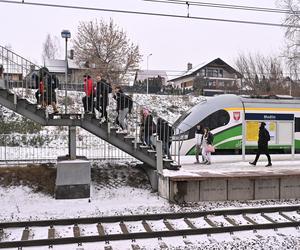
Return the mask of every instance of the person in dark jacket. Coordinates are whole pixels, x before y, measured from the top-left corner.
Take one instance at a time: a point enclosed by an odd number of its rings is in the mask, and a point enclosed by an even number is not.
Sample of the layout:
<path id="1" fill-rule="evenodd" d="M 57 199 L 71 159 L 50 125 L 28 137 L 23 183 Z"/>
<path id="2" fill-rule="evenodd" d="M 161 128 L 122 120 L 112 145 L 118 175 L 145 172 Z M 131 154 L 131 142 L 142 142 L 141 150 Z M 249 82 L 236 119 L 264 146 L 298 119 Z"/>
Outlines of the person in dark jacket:
<path id="1" fill-rule="evenodd" d="M 52 105 L 53 111 L 55 115 L 59 112 L 56 105 L 57 101 L 56 97 L 56 93 L 55 91 L 58 87 L 59 83 L 57 78 L 54 74 L 50 74 L 48 68 L 44 67 L 39 70 L 39 73 L 41 81 L 40 81 L 38 93 L 36 93 L 36 96 L 42 107 L 44 110 L 48 105 Z"/>
<path id="2" fill-rule="evenodd" d="M 96 108 L 100 113 L 101 111 L 101 117 L 100 117 L 103 121 L 103 117 L 108 122 L 107 107 L 109 104 L 109 93 L 112 93 L 112 88 L 110 83 L 109 83 L 99 75 L 97 76 L 96 95 Z"/>
<path id="3" fill-rule="evenodd" d="M 214 139 L 213 135 L 208 127 L 205 127 L 203 131 L 202 146 L 202 156 L 204 160 L 205 161 L 201 163 L 204 164 L 210 165 L 211 163 L 211 152 L 210 152 L 207 150 L 208 146 L 212 146 L 213 144 L 213 139 Z"/>
<path id="4" fill-rule="evenodd" d="M 56 107 L 57 101 L 56 94 L 55 90 L 58 88 L 59 82 L 57 77 L 53 74 L 51 75 L 47 75 L 45 79 L 46 85 L 45 83 L 46 99 L 46 104 L 48 105 L 52 105 L 54 113 L 58 113 L 57 106 Z"/>
<path id="5" fill-rule="evenodd" d="M 154 132 L 155 134 L 156 126 L 153 120 L 153 116 L 150 111 L 145 119 L 144 128 L 144 137 L 146 145 L 151 146 L 153 146 L 153 141 L 152 143 L 151 136 L 152 136 Z"/>
<path id="6" fill-rule="evenodd" d="M 167 156 L 169 159 L 173 159 L 171 157 L 170 150 L 171 142 L 172 144 L 171 138 L 174 133 L 174 132 L 173 128 L 169 125 L 167 121 L 161 118 L 158 118 L 157 122 L 157 126 L 156 130 L 158 137 L 158 139 L 162 141 L 162 145 L 163 151 Z"/>
<path id="7" fill-rule="evenodd" d="M 120 126 L 123 131 L 123 132 L 127 132 L 127 114 L 131 112 L 132 106 L 132 100 L 129 96 L 124 93 L 120 87 L 121 86 L 116 86 L 114 90 L 113 89 L 114 94 L 113 98 L 117 101 L 117 111 L 118 115 L 117 120 L 117 124 L 120 125 Z"/>
<path id="8" fill-rule="evenodd" d="M 196 162 L 194 162 L 194 164 L 198 164 L 200 163 L 199 160 L 199 155 L 202 151 L 202 144 L 204 129 L 202 125 L 200 124 L 199 123 L 196 127 L 195 136 L 195 150 L 196 148 L 195 152 Z M 205 161 L 203 155 L 202 158 L 202 162 L 204 162 Z"/>
<path id="9" fill-rule="evenodd" d="M 260 156 L 260 154 L 264 154 L 266 155 L 268 160 L 268 165 L 267 163 L 266 167 L 272 166 L 271 159 L 268 148 L 268 143 L 270 140 L 270 135 L 267 129 L 265 128 L 266 124 L 267 123 L 261 122 L 259 130 L 258 145 L 258 150 L 256 154 L 255 160 L 253 162 L 249 162 L 250 164 L 255 166 Z"/>

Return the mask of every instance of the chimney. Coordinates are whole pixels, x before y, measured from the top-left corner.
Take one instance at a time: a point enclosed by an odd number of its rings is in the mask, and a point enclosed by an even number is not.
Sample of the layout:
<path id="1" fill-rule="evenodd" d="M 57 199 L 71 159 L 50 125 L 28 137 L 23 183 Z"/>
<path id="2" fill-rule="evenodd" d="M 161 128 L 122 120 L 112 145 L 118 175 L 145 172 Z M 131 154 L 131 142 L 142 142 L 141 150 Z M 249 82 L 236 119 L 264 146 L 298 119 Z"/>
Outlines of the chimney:
<path id="1" fill-rule="evenodd" d="M 187 63 L 187 69 L 188 71 L 192 69 L 192 63 Z"/>

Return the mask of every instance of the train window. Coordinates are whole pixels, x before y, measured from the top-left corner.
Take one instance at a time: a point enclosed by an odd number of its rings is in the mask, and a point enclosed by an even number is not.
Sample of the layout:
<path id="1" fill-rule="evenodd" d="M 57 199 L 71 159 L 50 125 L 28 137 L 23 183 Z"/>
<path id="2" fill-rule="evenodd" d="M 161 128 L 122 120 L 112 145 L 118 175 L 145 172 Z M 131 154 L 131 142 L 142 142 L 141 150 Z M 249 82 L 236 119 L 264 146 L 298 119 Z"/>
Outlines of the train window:
<path id="1" fill-rule="evenodd" d="M 203 126 L 206 127 L 210 128 L 210 130 L 212 130 L 214 129 L 225 125 L 229 123 L 230 117 L 227 111 L 223 110 L 219 110 L 206 117 L 202 122 Z"/>
<path id="2" fill-rule="evenodd" d="M 300 132 L 300 118 L 297 118 L 296 116 L 295 121 L 295 132 Z"/>
<path id="3" fill-rule="evenodd" d="M 219 110 L 215 112 L 208 116 L 200 122 L 204 127 L 208 127 L 211 130 L 215 129 L 219 127 L 224 126 L 228 124 L 230 120 L 230 116 L 227 111 L 223 110 Z M 189 131 L 189 138 L 194 138 L 196 129 L 196 126 Z"/>

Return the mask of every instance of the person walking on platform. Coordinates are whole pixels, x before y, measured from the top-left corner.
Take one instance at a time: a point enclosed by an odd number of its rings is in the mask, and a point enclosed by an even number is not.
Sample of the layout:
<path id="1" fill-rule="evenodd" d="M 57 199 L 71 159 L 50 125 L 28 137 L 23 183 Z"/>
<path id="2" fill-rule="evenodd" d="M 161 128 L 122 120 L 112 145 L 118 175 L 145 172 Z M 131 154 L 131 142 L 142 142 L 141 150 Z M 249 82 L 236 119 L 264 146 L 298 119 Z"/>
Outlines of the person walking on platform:
<path id="1" fill-rule="evenodd" d="M 203 128 L 201 124 L 198 124 L 196 128 L 195 137 L 195 142 L 196 142 L 195 146 L 196 152 L 195 151 L 196 160 L 195 164 L 199 164 L 200 163 L 199 160 L 199 155 L 201 152 L 202 143 L 203 137 Z M 202 160 L 204 163 L 204 159 L 202 156 Z"/>
<path id="2" fill-rule="evenodd" d="M 213 136 L 208 127 L 205 127 L 203 131 L 202 146 L 202 156 L 204 160 L 203 164 L 210 165 L 211 163 L 211 152 L 213 151 L 209 150 L 214 147 L 212 146 L 213 142 Z"/>
<path id="3" fill-rule="evenodd" d="M 97 76 L 96 95 L 96 108 L 100 113 L 101 111 L 101 118 L 100 116 L 101 122 L 104 122 L 104 118 L 107 123 L 108 121 L 107 107 L 109 104 L 109 93 L 112 93 L 112 88 L 110 84 L 106 80 L 102 78 L 100 74 Z"/>
<path id="4" fill-rule="evenodd" d="M 90 75 L 84 75 L 84 91 L 86 95 L 82 98 L 82 100 L 84 108 L 85 113 L 89 113 L 89 112 L 93 113 L 93 98 L 94 96 L 93 81 Z"/>
<path id="5" fill-rule="evenodd" d="M 265 128 L 266 124 L 265 122 L 261 122 L 259 130 L 258 143 L 258 148 L 255 159 L 253 162 L 249 162 L 250 164 L 255 166 L 261 154 L 265 154 L 266 155 L 268 160 L 268 165 L 267 163 L 266 167 L 272 166 L 271 159 L 268 148 L 268 143 L 270 140 L 270 135 L 267 129 Z"/>

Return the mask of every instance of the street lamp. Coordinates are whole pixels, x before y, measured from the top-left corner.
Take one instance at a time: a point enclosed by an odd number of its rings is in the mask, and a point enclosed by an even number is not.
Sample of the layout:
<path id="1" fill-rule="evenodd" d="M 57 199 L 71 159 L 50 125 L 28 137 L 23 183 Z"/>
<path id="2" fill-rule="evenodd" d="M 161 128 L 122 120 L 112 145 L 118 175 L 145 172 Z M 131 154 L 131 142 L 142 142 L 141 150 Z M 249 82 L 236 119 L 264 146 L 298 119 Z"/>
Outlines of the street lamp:
<path id="1" fill-rule="evenodd" d="M 67 46 L 68 38 L 71 38 L 71 34 L 69 30 L 63 30 L 61 33 L 61 37 L 64 38 L 65 38 L 65 114 L 67 114 L 67 89 L 68 73 L 68 63 L 67 50 Z"/>
<path id="2" fill-rule="evenodd" d="M 148 87 L 149 82 L 149 78 L 148 80 L 149 77 L 148 72 L 149 64 L 148 66 L 149 62 L 149 58 L 152 54 L 151 52 L 147 57 L 147 96 L 148 94 L 148 89 L 149 85 Z"/>

